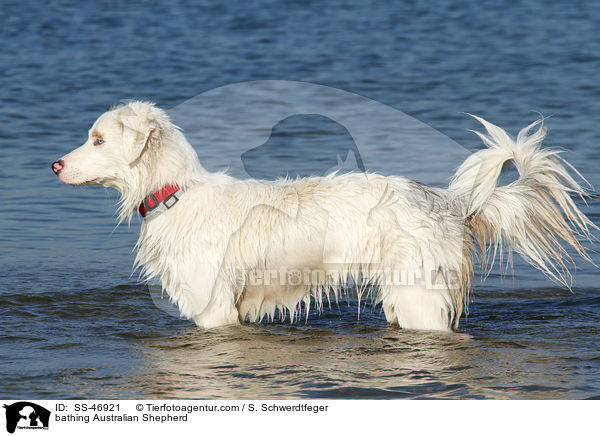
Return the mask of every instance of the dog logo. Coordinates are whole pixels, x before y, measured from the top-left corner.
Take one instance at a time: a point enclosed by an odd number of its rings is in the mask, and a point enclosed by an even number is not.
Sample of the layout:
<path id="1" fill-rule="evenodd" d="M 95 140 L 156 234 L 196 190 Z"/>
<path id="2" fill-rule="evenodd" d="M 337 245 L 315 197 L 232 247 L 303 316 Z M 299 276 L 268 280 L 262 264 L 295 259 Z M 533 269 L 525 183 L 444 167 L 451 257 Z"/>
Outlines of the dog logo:
<path id="1" fill-rule="evenodd" d="M 7 405 L 2 406 L 6 409 L 6 428 L 9 433 L 14 433 L 17 428 L 22 429 L 48 429 L 51 412 L 45 408 L 34 403 L 22 401 Z"/>
<path id="2" fill-rule="evenodd" d="M 346 128 L 332 119 L 319 115 L 309 114 L 307 115 L 293 115 L 278 122 L 271 130 L 271 134 L 265 143 L 245 152 L 241 156 L 243 166 L 247 174 L 252 178 L 259 180 L 273 180 L 287 177 L 293 179 L 297 177 L 324 176 L 334 170 L 342 172 L 366 171 L 361 155 L 355 142 Z M 319 149 L 315 149 L 312 143 L 321 143 Z"/>

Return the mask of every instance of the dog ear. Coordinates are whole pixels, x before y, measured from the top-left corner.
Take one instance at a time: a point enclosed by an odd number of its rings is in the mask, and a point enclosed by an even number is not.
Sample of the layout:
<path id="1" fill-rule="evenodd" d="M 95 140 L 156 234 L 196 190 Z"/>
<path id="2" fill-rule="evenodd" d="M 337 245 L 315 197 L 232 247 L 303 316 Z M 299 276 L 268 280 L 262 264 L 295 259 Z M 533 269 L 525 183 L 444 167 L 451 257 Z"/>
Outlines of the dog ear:
<path id="1" fill-rule="evenodd" d="M 137 133 L 129 145 L 125 144 L 126 161 L 130 164 L 134 163 L 158 136 L 159 130 L 158 125 L 151 123 L 146 127 L 145 131 L 135 132 Z"/>
<path id="2" fill-rule="evenodd" d="M 129 110 L 124 111 L 121 115 L 120 119 L 123 126 L 123 149 L 125 161 L 130 164 L 134 163 L 154 141 L 158 140 L 160 133 L 160 126 L 158 122 L 154 120 L 149 112 L 137 110 L 131 110 L 131 108 L 124 108 Z"/>

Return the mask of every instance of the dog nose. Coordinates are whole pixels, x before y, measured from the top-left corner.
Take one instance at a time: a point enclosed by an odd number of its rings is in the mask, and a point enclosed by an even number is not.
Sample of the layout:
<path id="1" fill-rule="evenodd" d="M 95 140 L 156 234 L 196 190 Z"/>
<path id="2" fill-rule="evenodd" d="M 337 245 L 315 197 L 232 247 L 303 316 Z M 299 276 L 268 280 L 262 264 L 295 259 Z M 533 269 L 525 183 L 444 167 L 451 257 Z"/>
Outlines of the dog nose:
<path id="1" fill-rule="evenodd" d="M 52 165 L 52 169 L 54 173 L 58 175 L 61 170 L 63 169 L 64 165 L 63 161 L 61 160 L 57 160 L 59 161 L 55 161 Z"/>

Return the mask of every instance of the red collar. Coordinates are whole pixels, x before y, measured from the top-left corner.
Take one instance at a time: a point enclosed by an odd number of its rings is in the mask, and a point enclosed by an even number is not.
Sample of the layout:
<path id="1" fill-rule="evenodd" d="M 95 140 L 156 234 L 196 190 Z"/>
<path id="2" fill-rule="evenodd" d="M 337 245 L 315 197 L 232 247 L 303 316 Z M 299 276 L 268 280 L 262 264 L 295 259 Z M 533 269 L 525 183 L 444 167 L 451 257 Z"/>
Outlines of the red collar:
<path id="1" fill-rule="evenodd" d="M 171 208 L 179 199 L 177 195 L 175 195 L 181 188 L 177 184 L 173 185 L 168 185 L 153 193 L 146 197 L 140 205 L 138 209 L 141 216 L 146 217 L 147 213 L 157 208 L 160 204 L 164 204 L 167 209 Z"/>

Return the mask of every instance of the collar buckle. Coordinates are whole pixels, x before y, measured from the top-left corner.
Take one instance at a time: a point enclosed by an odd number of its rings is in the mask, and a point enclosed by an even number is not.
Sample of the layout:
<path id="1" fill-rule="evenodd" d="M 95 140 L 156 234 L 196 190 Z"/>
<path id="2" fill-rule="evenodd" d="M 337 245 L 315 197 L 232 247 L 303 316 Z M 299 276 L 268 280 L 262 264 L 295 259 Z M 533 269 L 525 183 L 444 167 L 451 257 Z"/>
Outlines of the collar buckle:
<path id="1" fill-rule="evenodd" d="M 149 195 L 143 200 L 139 207 L 139 213 L 144 218 L 151 212 L 156 211 L 151 215 L 155 215 L 161 209 L 160 206 L 163 205 L 162 210 L 167 210 L 174 206 L 178 201 L 180 197 L 176 194 L 183 192 L 179 185 L 173 184 L 175 185 L 168 185 Z"/>
<path id="2" fill-rule="evenodd" d="M 176 195 L 178 191 L 176 191 L 171 194 L 162 201 L 162 202 L 167 209 L 169 209 L 177 203 L 179 199 L 177 195 Z"/>

